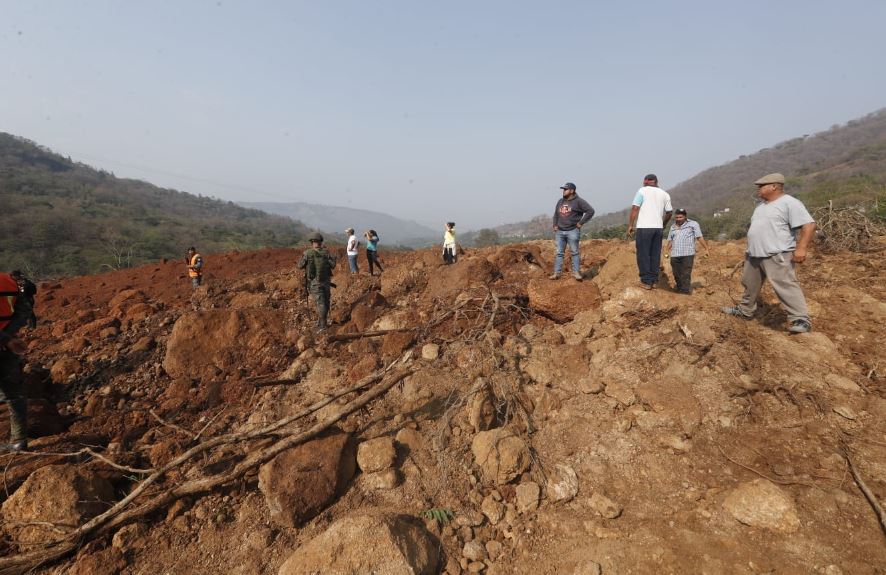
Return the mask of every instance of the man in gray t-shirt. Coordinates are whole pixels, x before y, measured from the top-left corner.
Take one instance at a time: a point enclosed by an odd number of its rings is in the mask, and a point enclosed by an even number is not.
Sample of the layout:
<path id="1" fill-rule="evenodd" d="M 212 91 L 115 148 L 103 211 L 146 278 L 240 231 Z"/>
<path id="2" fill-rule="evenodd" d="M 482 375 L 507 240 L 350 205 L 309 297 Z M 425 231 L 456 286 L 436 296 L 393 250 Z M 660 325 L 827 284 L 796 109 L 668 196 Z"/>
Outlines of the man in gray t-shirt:
<path id="1" fill-rule="evenodd" d="M 785 178 L 782 174 L 772 173 L 757 180 L 758 196 L 764 201 L 754 210 L 747 236 L 747 251 L 742 280 L 745 292 L 741 302 L 736 306 L 722 308 L 724 313 L 748 319 L 752 318 L 757 306 L 757 300 L 764 279 L 768 278 L 791 323 L 789 329 L 790 333 L 803 333 L 811 330 L 806 302 L 795 273 L 794 266 L 806 260 L 808 246 L 815 232 L 815 222 L 803 204 L 795 198 L 784 193 Z"/>

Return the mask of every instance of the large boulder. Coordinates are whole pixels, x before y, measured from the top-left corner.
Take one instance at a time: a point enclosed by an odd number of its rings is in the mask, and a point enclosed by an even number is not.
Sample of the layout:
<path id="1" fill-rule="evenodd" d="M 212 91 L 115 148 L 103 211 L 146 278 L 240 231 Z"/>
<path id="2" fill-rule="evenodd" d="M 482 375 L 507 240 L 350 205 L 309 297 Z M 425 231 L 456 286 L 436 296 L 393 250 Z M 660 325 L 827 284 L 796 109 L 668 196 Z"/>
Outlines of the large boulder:
<path id="1" fill-rule="evenodd" d="M 439 543 L 435 542 L 421 521 L 415 518 L 403 515 L 382 513 L 347 517 L 334 523 L 325 531 L 298 549 L 284 562 L 279 571 L 279 575 L 311 575 L 319 573 L 341 575 L 362 575 L 373 573 L 388 575 L 430 575 L 437 572 L 437 565 L 439 558 Z"/>
<path id="2" fill-rule="evenodd" d="M 433 299 L 448 300 L 468 288 L 478 286 L 488 286 L 502 277 L 501 271 L 492 263 L 483 257 L 469 257 L 459 260 L 456 265 L 448 266 L 445 273 L 434 273 L 429 276 L 427 287 L 423 295 L 428 300 Z"/>
<path id="3" fill-rule="evenodd" d="M 26 480 L 2 505 L 3 530 L 22 546 L 34 545 L 58 538 L 61 532 L 71 531 L 86 521 L 106 510 L 114 498 L 114 490 L 110 483 L 89 468 L 68 464 L 46 466 L 36 469 Z"/>
<path id="4" fill-rule="evenodd" d="M 476 463 L 485 482 L 497 485 L 503 485 L 512 481 L 530 467 L 530 455 L 528 445 L 509 428 L 498 428 L 492 430 L 480 432 L 474 438 L 472 442 L 472 450 Z"/>
<path id="5" fill-rule="evenodd" d="M 277 523 L 286 527 L 298 527 L 321 512 L 342 492 L 357 470 L 354 444 L 349 434 L 335 431 L 328 435 L 283 452 L 259 469 L 259 488 L 266 498 L 271 517 Z"/>
<path id="6" fill-rule="evenodd" d="M 537 312 L 559 323 L 565 323 L 571 321 L 579 312 L 598 307 L 601 301 L 601 295 L 598 286 L 592 281 L 577 282 L 567 275 L 560 280 L 534 279 L 529 282 L 527 289 L 529 300 L 529 306 Z"/>
<path id="7" fill-rule="evenodd" d="M 217 378 L 224 373 L 232 372 L 243 363 L 245 357 L 250 356 L 253 364 L 257 354 L 271 355 L 285 337 L 280 313 L 265 309 L 249 309 L 245 310 L 211 310 L 188 313 L 181 316 L 176 322 L 168 342 L 163 367 L 172 378 Z"/>
<path id="8" fill-rule="evenodd" d="M 739 522 L 749 526 L 762 528 L 784 533 L 793 533 L 799 529 L 800 524 L 795 503 L 788 493 L 773 483 L 764 479 L 757 479 L 738 485 L 726 498 L 723 504 L 726 510 Z"/>

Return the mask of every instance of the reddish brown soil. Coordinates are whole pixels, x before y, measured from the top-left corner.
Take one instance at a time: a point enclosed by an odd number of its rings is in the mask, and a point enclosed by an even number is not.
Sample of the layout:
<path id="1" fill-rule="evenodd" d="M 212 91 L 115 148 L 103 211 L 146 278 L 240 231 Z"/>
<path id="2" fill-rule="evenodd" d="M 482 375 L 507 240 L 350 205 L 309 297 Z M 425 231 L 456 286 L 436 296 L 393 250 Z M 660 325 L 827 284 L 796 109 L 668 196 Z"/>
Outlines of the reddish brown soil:
<path id="1" fill-rule="evenodd" d="M 300 529 L 273 526 L 254 475 L 143 520 L 149 528 L 139 545 L 119 551 L 110 546 L 110 533 L 87 545 L 62 565 L 73 573 L 205 573 L 274 574 L 292 550 L 345 514 L 376 507 L 416 515 L 432 507 L 447 507 L 463 518 L 477 513 L 486 496 L 514 502 L 514 484 L 493 488 L 480 482 L 470 449 L 472 432 L 460 402 L 478 376 L 486 377 L 510 410 L 505 416 L 533 447 L 533 467 L 515 482 L 543 482 L 558 463 L 570 466 L 578 474 L 579 494 L 566 504 L 543 500 L 539 511 L 518 515 L 506 529 L 484 524 L 467 532 L 456 523 L 435 530 L 452 573 L 460 573 L 461 548 L 468 538 L 502 542 L 505 552 L 485 569 L 486 573 L 577 573 L 592 560 L 607 573 L 886 573 L 886 540 L 872 510 L 847 473 L 841 450 L 846 448 L 879 500 L 886 498 L 886 357 L 883 344 L 886 307 L 886 241 L 882 237 L 871 254 L 815 254 L 799 271 L 816 331 L 795 338 L 784 333 L 784 315 L 767 287 L 760 316 L 750 323 L 720 315 L 719 308 L 740 298 L 741 243 L 713 243 L 711 258 L 699 258 L 694 276 L 700 285 L 690 298 L 662 289 L 639 291 L 632 248 L 619 241 L 584 241 L 582 261 L 602 295 L 572 322 L 557 324 L 529 303 L 526 285 L 549 274 L 553 257 L 550 241 L 469 251 L 453 268 L 440 265 L 438 249 L 385 254 L 382 277 L 350 276 L 342 253 L 335 279 L 332 333 L 423 326 L 418 332 L 338 343 L 312 338 L 313 306 L 304 301 L 296 249 L 206 255 L 206 286 L 192 292 L 183 262 L 167 262 L 40 286 L 37 330 L 26 332 L 34 455 L 0 455 L 6 499 L 37 466 L 63 462 L 95 466 L 108 476 L 121 496 L 133 488 L 135 478 L 92 461 L 62 456 L 89 444 L 119 463 L 137 467 L 159 466 L 192 444 L 187 432 L 209 437 L 287 415 L 314 398 L 352 382 L 411 350 L 417 374 L 376 403 L 341 424 L 361 440 L 414 427 L 424 444 L 400 462 L 404 483 L 392 491 L 370 491 L 359 476 L 340 499 Z M 164 368 L 176 323 L 236 309 L 246 329 L 255 318 L 270 317 L 267 338 L 218 337 L 233 325 L 219 320 L 212 350 L 193 354 L 193 377 L 171 377 Z M 724 510 L 723 500 L 737 485 L 765 475 L 796 503 L 801 528 L 788 535 L 740 524 Z M 244 456 L 239 447 L 214 452 L 195 467 L 174 472 L 163 486 L 224 469 Z M 297 358 L 306 368 L 298 385 L 259 387 L 254 380 L 281 374 Z M 591 496 L 603 493 L 625 508 L 620 517 L 606 520 L 592 509 Z M 74 376 L 53 384 L 48 371 L 62 359 L 74 359 Z M 440 345 L 439 359 L 419 360 L 426 342 Z M 112 310 L 110 303 L 128 290 L 144 293 Z M 13 541 L 0 542 L 0 555 L 19 552 Z M 5 409 L 0 416 L 0 440 L 7 435 Z"/>

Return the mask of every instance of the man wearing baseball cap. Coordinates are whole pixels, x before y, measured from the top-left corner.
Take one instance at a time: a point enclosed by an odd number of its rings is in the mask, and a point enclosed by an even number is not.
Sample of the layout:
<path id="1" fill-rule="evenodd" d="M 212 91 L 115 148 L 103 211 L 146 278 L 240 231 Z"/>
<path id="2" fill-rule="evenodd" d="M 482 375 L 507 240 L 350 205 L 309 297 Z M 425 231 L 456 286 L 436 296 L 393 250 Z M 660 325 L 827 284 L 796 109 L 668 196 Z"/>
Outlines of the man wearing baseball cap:
<path id="1" fill-rule="evenodd" d="M 556 254 L 554 270 L 549 279 L 556 280 L 560 276 L 566 245 L 568 243 L 571 255 L 573 277 L 578 281 L 582 281 L 582 276 L 580 272 L 580 254 L 579 250 L 580 228 L 593 217 L 595 211 L 586 201 L 577 195 L 575 183 L 568 182 L 560 187 L 563 196 L 557 202 L 553 216 L 553 230 L 555 235 L 556 249 Z"/>
<path id="2" fill-rule="evenodd" d="M 670 195 L 658 186 L 658 177 L 654 174 L 648 174 L 644 178 L 643 186 L 637 192 L 632 203 L 627 232 L 629 238 L 636 233 L 636 256 L 641 285 L 645 289 L 653 289 L 658 285 L 663 235 L 663 230 L 670 219 L 673 211 Z"/>
<path id="3" fill-rule="evenodd" d="M 762 200 L 753 213 L 747 236 L 747 248 L 742 281 L 745 292 L 740 303 L 733 307 L 723 307 L 722 312 L 745 319 L 751 319 L 757 307 L 757 300 L 764 278 L 768 278 L 788 317 L 790 333 L 804 333 L 812 330 L 805 298 L 794 270 L 795 265 L 800 264 L 806 260 L 808 247 L 814 235 L 816 224 L 802 202 L 784 193 L 785 177 L 779 173 L 771 173 L 754 182 L 758 189 L 757 195 Z"/>

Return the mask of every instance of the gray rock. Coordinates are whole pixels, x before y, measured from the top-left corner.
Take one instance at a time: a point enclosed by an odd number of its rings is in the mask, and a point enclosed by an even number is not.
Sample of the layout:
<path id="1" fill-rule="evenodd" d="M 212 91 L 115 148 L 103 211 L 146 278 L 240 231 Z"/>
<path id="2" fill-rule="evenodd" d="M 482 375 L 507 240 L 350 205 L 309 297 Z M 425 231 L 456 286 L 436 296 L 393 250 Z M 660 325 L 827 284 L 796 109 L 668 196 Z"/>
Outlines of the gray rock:
<path id="1" fill-rule="evenodd" d="M 788 493 L 778 486 L 764 479 L 759 479 L 748 482 L 742 483 L 727 496 L 723 504 L 725 509 L 736 519 L 740 522 L 747 525 L 785 533 L 793 533 L 799 529 L 800 524 L 795 503 Z"/>
<path id="2" fill-rule="evenodd" d="M 637 400 L 633 390 L 625 384 L 618 382 L 609 382 L 606 386 L 604 391 L 605 395 L 614 399 L 624 406 L 630 406 Z"/>
<path id="3" fill-rule="evenodd" d="M 364 487 L 369 490 L 388 490 L 396 488 L 402 482 L 402 477 L 399 471 L 394 468 L 389 468 L 378 472 L 364 474 L 362 480 Z"/>
<path id="4" fill-rule="evenodd" d="M 614 519 L 619 517 L 622 512 L 622 507 L 617 503 L 599 492 L 594 492 L 591 497 L 589 503 L 592 509 L 593 509 L 602 516 L 608 519 Z"/>
<path id="5" fill-rule="evenodd" d="M 852 393 L 861 393 L 862 391 L 860 386 L 848 378 L 840 375 L 831 373 L 825 376 L 824 380 L 832 388 Z"/>
<path id="6" fill-rule="evenodd" d="M 602 575 L 602 568 L 600 564 L 593 561 L 588 561 L 577 566 L 572 575 Z"/>
<path id="7" fill-rule="evenodd" d="M 384 573 L 388 575 L 430 575 L 437 572 L 439 547 L 419 520 L 412 517 L 390 514 L 376 514 L 347 517 L 336 521 L 324 532 L 299 547 L 280 567 L 278 575 L 309 575 L 319 573 Z"/>
<path id="8" fill-rule="evenodd" d="M 489 540 L 485 545 L 486 550 L 490 560 L 495 560 L 502 554 L 503 550 L 503 545 L 499 541 L 493 540 Z"/>
<path id="9" fill-rule="evenodd" d="M 546 487 L 546 494 L 549 500 L 556 502 L 564 502 L 572 500 L 578 493 L 579 487 L 579 483 L 577 475 L 573 468 L 564 464 L 557 464 L 548 476 Z"/>
<path id="10" fill-rule="evenodd" d="M 439 345 L 431 343 L 427 343 L 422 348 L 422 358 L 431 361 L 437 359 L 439 356 Z"/>
<path id="11" fill-rule="evenodd" d="M 472 450 L 476 464 L 479 468 L 482 476 L 486 482 L 501 485 L 508 483 L 527 470 L 530 465 L 530 456 L 528 447 L 525 442 L 512 431 L 505 428 L 499 428 L 478 433 L 472 441 Z"/>
<path id="12" fill-rule="evenodd" d="M 534 482 L 528 482 L 517 485 L 516 492 L 516 509 L 521 513 L 525 513 L 533 511 L 538 508 L 540 495 L 540 486 Z"/>
<path id="13" fill-rule="evenodd" d="M 358 465 L 362 471 L 368 473 L 377 472 L 392 467 L 396 459 L 396 450 L 393 438 L 389 437 L 379 437 L 364 442 L 359 445 L 357 451 L 357 461 Z"/>
<path id="14" fill-rule="evenodd" d="M 504 516 L 505 510 L 505 506 L 500 502 L 495 500 L 495 498 L 490 495 L 485 497 L 481 505 L 481 511 L 487 518 L 492 525 L 498 524 Z"/>
<path id="15" fill-rule="evenodd" d="M 604 390 L 603 384 L 598 380 L 590 376 L 587 376 L 579 381 L 579 389 L 582 393 L 589 394 L 598 394 Z"/>
<path id="16" fill-rule="evenodd" d="M 462 551 L 462 555 L 470 561 L 483 561 L 489 557 L 486 549 L 483 544 L 476 540 L 471 540 L 465 544 Z"/>

